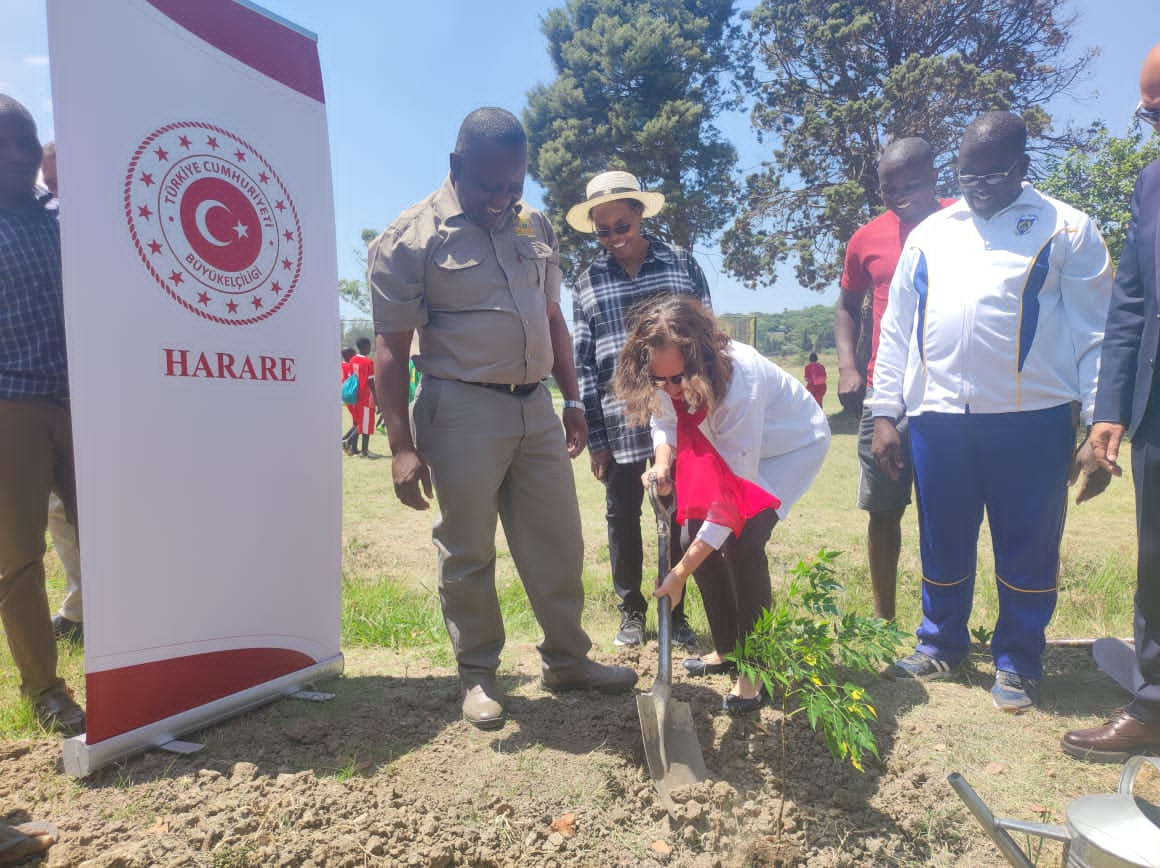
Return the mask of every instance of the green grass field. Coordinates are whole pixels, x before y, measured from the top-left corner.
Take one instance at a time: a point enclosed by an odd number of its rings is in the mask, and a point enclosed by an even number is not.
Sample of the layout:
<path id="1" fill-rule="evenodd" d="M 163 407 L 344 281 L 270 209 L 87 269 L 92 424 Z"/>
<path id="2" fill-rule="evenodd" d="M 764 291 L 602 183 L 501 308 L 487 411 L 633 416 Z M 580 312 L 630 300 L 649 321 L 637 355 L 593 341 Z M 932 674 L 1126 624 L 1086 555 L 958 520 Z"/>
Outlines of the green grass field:
<path id="1" fill-rule="evenodd" d="M 344 457 L 343 606 L 342 642 L 345 647 L 358 645 L 418 649 L 431 663 L 452 663 L 435 589 L 435 557 L 429 534 L 434 512 L 416 512 L 399 505 L 392 491 L 389 456 L 369 460 Z M 1134 504 L 1130 480 L 1125 475 L 1094 501 L 1070 509 L 1062 552 L 1059 603 L 1049 637 L 1130 636 L 1135 554 Z M 776 528 L 768 548 L 776 592 L 790 567 L 825 547 L 843 552 L 837 563 L 847 608 L 868 613 L 872 609 L 865 553 L 866 516 L 854 506 L 858 473 L 855 420 L 841 414 L 836 395 L 837 363 L 833 355 L 821 358 L 830 373 L 830 388 L 824 404 L 834 434 L 831 449 L 818 479 L 787 520 Z M 584 580 L 587 592 L 585 623 L 600 652 L 609 653 L 618 621 L 609 575 L 602 486 L 590 475 L 586 452 L 574 463 L 586 548 Z M 533 641 L 539 637 L 500 530 L 497 534 L 497 577 L 510 642 Z M 911 632 L 920 619 L 920 573 L 915 510 L 908 510 L 904 521 L 898 597 L 898 624 Z M 0 734 L 9 737 L 39 733 L 28 704 L 19 700 L 18 679 L 6 646 L 0 650 Z M 989 537 L 984 524 L 972 627 L 992 628 L 996 615 L 996 596 Z M 60 672 L 83 700 L 83 655 L 76 649 L 61 644 Z M 63 577 L 54 555 L 48 555 L 49 595 L 54 606 L 63 594 Z M 705 620 L 694 589 L 688 610 L 694 626 L 706 636 Z M 805 356 L 779 360 L 792 373 L 800 378 Z M 386 438 L 376 434 L 371 440 L 371 452 L 387 453 Z M 646 552 L 655 536 L 650 515 L 644 515 Z M 651 577 L 655 571 L 655 551 L 646 570 Z"/>

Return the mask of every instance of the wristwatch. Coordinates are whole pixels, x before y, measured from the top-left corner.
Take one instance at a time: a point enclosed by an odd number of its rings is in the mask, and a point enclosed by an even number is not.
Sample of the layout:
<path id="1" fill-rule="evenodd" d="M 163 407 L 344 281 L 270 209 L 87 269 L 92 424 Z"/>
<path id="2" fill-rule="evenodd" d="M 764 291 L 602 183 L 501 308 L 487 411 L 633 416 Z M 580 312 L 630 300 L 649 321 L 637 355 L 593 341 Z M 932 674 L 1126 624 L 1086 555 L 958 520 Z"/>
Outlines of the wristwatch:
<path id="1" fill-rule="evenodd" d="M 582 401 L 570 399 L 565 399 L 563 402 L 563 409 L 577 409 L 581 411 L 585 411 L 585 406 Z"/>

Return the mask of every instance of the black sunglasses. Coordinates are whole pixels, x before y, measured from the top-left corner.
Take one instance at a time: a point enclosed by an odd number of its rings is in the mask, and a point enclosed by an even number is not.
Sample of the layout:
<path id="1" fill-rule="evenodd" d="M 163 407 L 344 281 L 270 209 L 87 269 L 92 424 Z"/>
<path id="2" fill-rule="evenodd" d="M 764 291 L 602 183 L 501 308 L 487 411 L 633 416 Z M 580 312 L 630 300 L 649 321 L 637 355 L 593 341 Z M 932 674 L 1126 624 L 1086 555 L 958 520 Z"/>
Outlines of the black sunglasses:
<path id="1" fill-rule="evenodd" d="M 658 376 L 652 376 L 651 379 L 652 383 L 658 388 L 663 388 L 666 384 L 681 385 L 685 374 L 682 373 L 666 377 Z"/>
<path id="2" fill-rule="evenodd" d="M 1152 109 L 1146 108 L 1141 102 L 1137 107 L 1134 113 L 1134 117 L 1150 125 L 1160 131 L 1160 109 Z"/>
<path id="3" fill-rule="evenodd" d="M 628 233 L 632 228 L 632 223 L 620 223 L 611 228 L 605 227 L 595 229 L 595 233 L 598 238 L 607 238 L 612 234 L 623 235 Z"/>

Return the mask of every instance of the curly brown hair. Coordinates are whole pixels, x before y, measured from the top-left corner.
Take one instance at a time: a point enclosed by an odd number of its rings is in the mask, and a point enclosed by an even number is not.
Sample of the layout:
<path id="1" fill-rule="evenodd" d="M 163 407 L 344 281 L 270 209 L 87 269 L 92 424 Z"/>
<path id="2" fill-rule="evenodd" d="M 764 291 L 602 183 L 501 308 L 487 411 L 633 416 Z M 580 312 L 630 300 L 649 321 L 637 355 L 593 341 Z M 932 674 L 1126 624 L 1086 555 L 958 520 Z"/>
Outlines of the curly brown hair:
<path id="1" fill-rule="evenodd" d="M 653 352 L 672 346 L 678 347 L 685 361 L 685 374 L 682 384 L 684 399 L 690 409 L 697 409 L 704 405 L 711 411 L 727 390 L 733 371 L 732 359 L 727 350 L 730 337 L 718 329 L 713 314 L 692 296 L 675 294 L 659 299 L 648 300 L 633 308 L 627 318 L 630 328 L 628 339 L 618 361 L 613 387 L 617 397 L 625 403 L 627 416 L 631 424 L 647 425 L 654 408 L 657 388 L 653 382 L 650 364 Z"/>

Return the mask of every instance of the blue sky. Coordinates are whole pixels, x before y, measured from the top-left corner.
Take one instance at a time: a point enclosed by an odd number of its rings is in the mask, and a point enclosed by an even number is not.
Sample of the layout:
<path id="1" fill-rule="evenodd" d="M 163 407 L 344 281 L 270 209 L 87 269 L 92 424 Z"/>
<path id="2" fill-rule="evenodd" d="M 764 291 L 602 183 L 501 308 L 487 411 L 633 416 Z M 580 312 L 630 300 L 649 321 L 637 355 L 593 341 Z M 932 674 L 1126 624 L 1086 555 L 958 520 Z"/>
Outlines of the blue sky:
<path id="1" fill-rule="evenodd" d="M 459 122 L 470 110 L 481 105 L 499 105 L 520 114 L 530 87 L 554 78 L 539 21 L 548 9 L 561 5 L 563 0 L 509 0 L 491 5 L 465 0 L 407 3 L 395 0 L 260 0 L 263 7 L 317 34 L 327 98 L 337 225 L 336 229 L 340 277 L 359 278 L 362 270 L 355 255 L 362 227 L 384 228 L 399 211 L 422 198 L 441 183 Z M 1079 4 L 1085 11 L 1074 33 L 1074 49 L 1097 45 L 1103 52 L 1092 64 L 1089 78 L 1075 89 L 1084 98 L 1050 106 L 1060 124 L 1069 117 L 1082 124 L 1103 117 L 1114 134 L 1124 134 L 1138 97 L 1139 62 L 1160 36 L 1154 25 L 1154 0 L 1103 0 Z M 51 138 L 53 126 L 43 0 L 4 0 L 4 26 L 0 30 L 0 90 L 24 102 L 36 116 L 43 139 Z M 722 312 L 773 311 L 835 301 L 836 287 L 821 295 L 796 287 L 789 269 L 782 268 L 778 286 L 751 292 L 723 273 L 717 245 L 705 244 L 695 252 L 710 279 L 716 309 Z M 721 126 L 740 151 L 744 170 L 756 169 L 764 157 L 743 116 L 727 117 Z M 529 180 L 525 198 L 538 205 L 540 191 Z"/>

